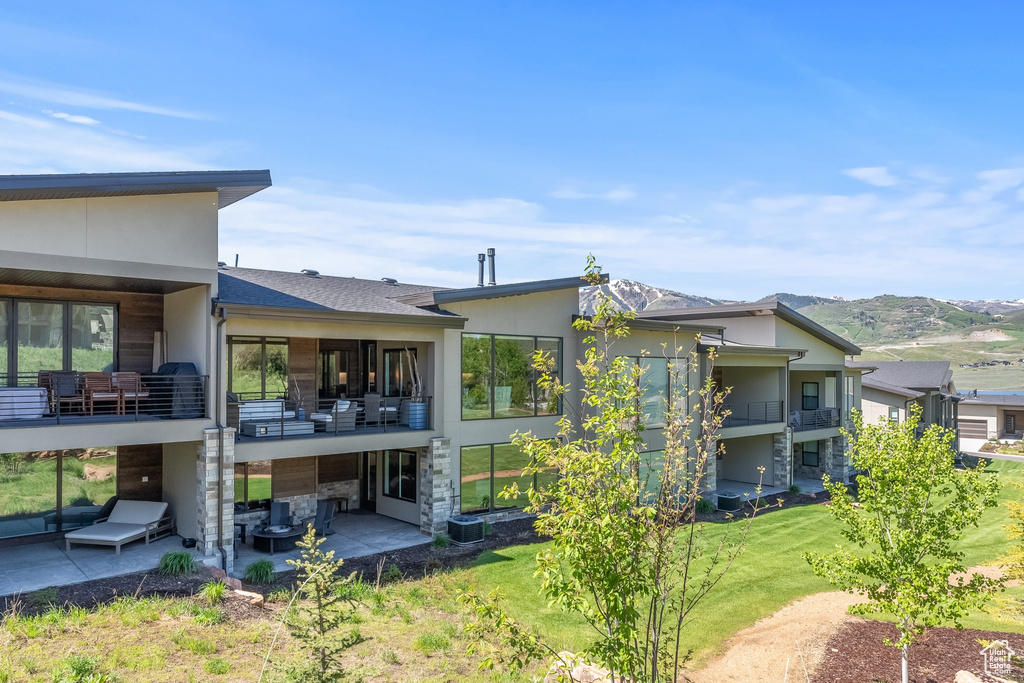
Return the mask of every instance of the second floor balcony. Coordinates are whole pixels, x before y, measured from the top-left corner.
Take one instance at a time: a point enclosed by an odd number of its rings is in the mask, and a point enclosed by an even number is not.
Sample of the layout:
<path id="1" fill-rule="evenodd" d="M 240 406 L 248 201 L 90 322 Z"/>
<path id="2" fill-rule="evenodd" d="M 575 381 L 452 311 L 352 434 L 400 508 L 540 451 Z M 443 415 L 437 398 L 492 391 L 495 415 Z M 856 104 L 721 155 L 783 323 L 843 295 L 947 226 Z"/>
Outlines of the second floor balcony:
<path id="1" fill-rule="evenodd" d="M 0 386 L 0 428 L 12 428 L 134 422 L 181 419 L 201 419 L 207 417 L 207 376 L 197 374 L 192 364 L 167 364 L 161 373 L 52 371 L 43 371 L 6 376 L 5 386 Z"/>
<path id="2" fill-rule="evenodd" d="M 723 419 L 722 427 L 726 428 L 742 426 L 761 425 L 783 422 L 783 401 L 764 401 L 762 402 L 740 403 L 730 403 L 723 406 L 731 413 Z"/>
<path id="3" fill-rule="evenodd" d="M 238 430 L 237 440 L 332 437 L 355 436 L 379 433 L 394 433 L 432 429 L 433 399 L 427 395 L 414 400 L 409 397 L 382 397 L 377 394 L 369 393 L 360 398 L 322 399 L 317 401 L 315 410 L 307 411 L 300 402 L 286 399 L 261 399 L 230 401 L 227 407 L 228 425 Z"/>
<path id="4" fill-rule="evenodd" d="M 788 424 L 794 431 L 799 432 L 821 429 L 837 428 L 841 426 L 841 417 L 839 408 L 823 408 L 825 409 L 791 411 L 788 418 Z"/>

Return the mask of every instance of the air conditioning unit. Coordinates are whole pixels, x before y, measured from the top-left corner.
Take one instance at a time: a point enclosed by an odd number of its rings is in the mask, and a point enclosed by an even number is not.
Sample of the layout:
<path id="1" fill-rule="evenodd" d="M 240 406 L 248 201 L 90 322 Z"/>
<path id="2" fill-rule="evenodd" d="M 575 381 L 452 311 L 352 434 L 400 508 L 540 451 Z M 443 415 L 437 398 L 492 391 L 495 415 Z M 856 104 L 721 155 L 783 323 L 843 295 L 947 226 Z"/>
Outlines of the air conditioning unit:
<path id="1" fill-rule="evenodd" d="M 742 501 L 740 496 L 736 494 L 719 494 L 717 497 L 717 507 L 719 510 L 732 512 L 739 511 L 742 506 Z"/>
<path id="2" fill-rule="evenodd" d="M 448 519 L 448 534 L 451 542 L 460 545 L 465 545 L 480 542 L 484 540 L 484 531 L 483 533 L 484 520 L 479 517 L 471 515 L 458 515 Z"/>

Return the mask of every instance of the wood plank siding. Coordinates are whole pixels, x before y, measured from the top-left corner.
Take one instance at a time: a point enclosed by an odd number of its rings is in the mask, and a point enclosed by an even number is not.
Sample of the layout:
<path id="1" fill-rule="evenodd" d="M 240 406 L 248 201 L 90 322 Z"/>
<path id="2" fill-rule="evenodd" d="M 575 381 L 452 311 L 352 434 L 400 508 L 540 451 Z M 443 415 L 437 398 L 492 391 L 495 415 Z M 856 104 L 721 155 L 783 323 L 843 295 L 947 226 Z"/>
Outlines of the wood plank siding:
<path id="1" fill-rule="evenodd" d="M 317 487 L 316 479 L 317 473 L 316 456 L 274 460 L 272 462 L 272 495 L 274 499 L 290 496 L 296 496 L 316 493 Z"/>
<path id="2" fill-rule="evenodd" d="M 147 444 L 143 445 L 120 445 L 117 450 L 117 494 L 119 498 L 127 500 L 161 501 L 163 492 L 162 475 L 163 449 L 162 444 Z M 144 483 L 143 476 L 149 480 Z"/>
<path id="3" fill-rule="evenodd" d="M 291 337 L 289 341 L 289 355 L 288 359 L 290 380 L 289 394 L 294 394 L 294 385 L 297 385 L 301 393 L 302 405 L 308 412 L 315 412 L 317 404 L 317 339 Z"/>
<path id="4" fill-rule="evenodd" d="M 342 454 L 327 455 L 318 457 L 318 484 L 353 480 L 358 478 L 358 453 L 346 453 Z"/>

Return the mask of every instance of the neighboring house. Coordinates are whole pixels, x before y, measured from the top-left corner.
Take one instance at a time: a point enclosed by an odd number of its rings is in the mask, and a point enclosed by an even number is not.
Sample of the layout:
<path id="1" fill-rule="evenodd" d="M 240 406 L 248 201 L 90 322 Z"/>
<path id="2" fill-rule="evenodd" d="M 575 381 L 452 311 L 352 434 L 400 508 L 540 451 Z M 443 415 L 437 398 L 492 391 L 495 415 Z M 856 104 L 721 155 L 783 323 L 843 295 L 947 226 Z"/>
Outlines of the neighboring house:
<path id="1" fill-rule="evenodd" d="M 643 312 L 639 319 L 720 327 L 719 333 L 701 335 L 706 349 L 714 349 L 717 355 L 711 375 L 718 387 L 731 389 L 726 402 L 731 413 L 720 432 L 720 450 L 716 462 L 715 480 L 719 489 L 735 489 L 734 483 L 753 484 L 763 478 L 764 485 L 785 488 L 795 483 L 819 486 L 822 474 L 846 481 L 849 463 L 840 428 L 846 424 L 851 409 L 860 407 L 860 369 L 847 369 L 844 356 L 859 354 L 861 349 L 777 301 Z"/>
<path id="2" fill-rule="evenodd" d="M 958 422 L 960 435 L 964 438 L 987 439 L 1021 439 L 1024 428 L 1024 396 L 1014 395 L 982 394 L 975 391 L 961 395 L 959 405 L 959 418 Z"/>

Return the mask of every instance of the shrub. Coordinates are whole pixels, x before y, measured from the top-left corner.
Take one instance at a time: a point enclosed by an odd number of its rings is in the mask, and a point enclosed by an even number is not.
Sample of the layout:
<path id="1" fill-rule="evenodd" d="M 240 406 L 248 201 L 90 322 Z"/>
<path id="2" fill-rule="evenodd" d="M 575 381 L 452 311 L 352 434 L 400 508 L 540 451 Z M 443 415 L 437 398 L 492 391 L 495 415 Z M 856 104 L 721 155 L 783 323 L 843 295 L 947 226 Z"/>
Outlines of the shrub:
<path id="1" fill-rule="evenodd" d="M 397 564 L 392 563 L 386 568 L 381 577 L 383 583 L 392 583 L 400 581 L 405 577 Z"/>
<path id="2" fill-rule="evenodd" d="M 429 557 L 424 563 L 424 574 L 429 574 L 436 573 L 444 569 L 444 562 L 438 557 Z"/>
<path id="3" fill-rule="evenodd" d="M 25 599 L 26 603 L 32 606 L 40 607 L 54 604 L 58 598 L 58 591 L 56 587 L 48 587 L 26 594 Z"/>
<path id="4" fill-rule="evenodd" d="M 801 493 L 801 489 L 799 485 L 793 484 L 788 487 L 789 492 L 793 494 L 797 494 Z"/>
<path id="5" fill-rule="evenodd" d="M 277 577 L 273 564 L 270 560 L 262 559 L 253 562 L 247 565 L 243 577 L 248 583 L 256 585 L 268 585 L 274 582 Z"/>
<path id="6" fill-rule="evenodd" d="M 450 539 L 448 535 L 442 533 L 434 536 L 432 540 L 432 545 L 436 548 L 447 548 L 450 544 Z"/>
<path id="7" fill-rule="evenodd" d="M 231 664 L 225 660 L 216 658 L 209 658 L 204 663 L 204 672 L 212 674 L 226 674 L 232 669 Z"/>
<path id="8" fill-rule="evenodd" d="M 266 597 L 266 602 L 287 602 L 291 600 L 293 592 L 287 588 L 281 587 L 270 591 Z"/>
<path id="9" fill-rule="evenodd" d="M 490 535 L 493 531 L 494 527 L 488 520 L 484 520 L 482 528 L 482 532 L 485 537 Z"/>
<path id="10" fill-rule="evenodd" d="M 207 601 L 210 605 L 214 605 L 223 600 L 227 589 L 226 585 L 223 581 L 218 579 L 218 580 L 207 582 L 202 585 L 200 589 L 200 596 Z"/>
<path id="11" fill-rule="evenodd" d="M 706 498 L 702 498 L 696 502 L 695 509 L 697 514 L 710 514 L 716 512 L 716 504 L 710 499 Z"/>
<path id="12" fill-rule="evenodd" d="M 172 551 L 164 554 L 161 558 L 157 569 L 157 573 L 167 576 L 187 574 L 195 572 L 198 568 L 194 557 L 186 551 Z"/>
<path id="13" fill-rule="evenodd" d="M 116 679 L 115 675 L 102 673 L 97 671 L 98 658 L 88 657 L 77 655 L 72 655 L 63 661 L 59 668 L 54 672 L 53 681 L 57 683 L 113 683 Z"/>
<path id="14" fill-rule="evenodd" d="M 450 642 L 448 638 L 442 634 L 425 633 L 418 636 L 413 643 L 413 648 L 427 654 L 443 650 L 449 647 Z"/>

